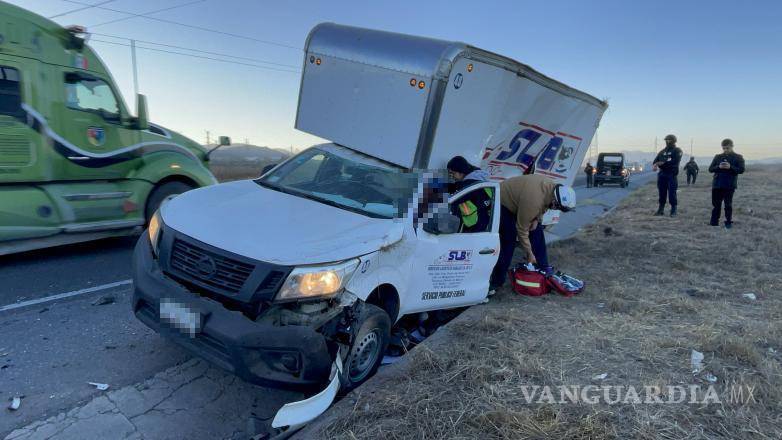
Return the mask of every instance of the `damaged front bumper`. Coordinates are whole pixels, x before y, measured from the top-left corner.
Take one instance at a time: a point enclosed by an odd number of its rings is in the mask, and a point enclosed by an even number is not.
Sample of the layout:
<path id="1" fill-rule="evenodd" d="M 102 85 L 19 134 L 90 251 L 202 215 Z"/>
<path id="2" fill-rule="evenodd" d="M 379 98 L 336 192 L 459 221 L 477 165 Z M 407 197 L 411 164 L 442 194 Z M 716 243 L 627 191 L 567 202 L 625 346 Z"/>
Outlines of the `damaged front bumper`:
<path id="1" fill-rule="evenodd" d="M 144 233 L 138 241 L 134 253 L 134 288 L 132 304 L 133 311 L 137 318 L 152 329 L 168 337 L 191 352 L 252 383 L 280 388 L 308 390 L 317 389 L 330 381 L 337 348 L 328 345 L 324 336 L 311 327 L 299 325 L 276 326 L 269 323 L 253 321 L 239 311 L 230 311 L 218 302 L 192 293 L 162 273 L 153 255 L 149 240 Z M 172 303 L 198 321 L 186 330 L 177 324 L 170 323 L 168 307 Z M 164 304 L 164 319 L 161 320 L 161 299 Z"/>

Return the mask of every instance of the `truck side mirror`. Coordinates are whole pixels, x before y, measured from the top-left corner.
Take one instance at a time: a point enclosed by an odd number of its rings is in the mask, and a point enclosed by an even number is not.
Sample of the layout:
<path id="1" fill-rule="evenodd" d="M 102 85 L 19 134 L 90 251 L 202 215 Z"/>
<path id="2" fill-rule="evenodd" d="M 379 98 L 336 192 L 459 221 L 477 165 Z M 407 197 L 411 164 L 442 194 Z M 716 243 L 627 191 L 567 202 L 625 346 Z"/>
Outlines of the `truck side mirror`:
<path id="1" fill-rule="evenodd" d="M 149 128 L 148 113 L 146 97 L 141 94 L 137 94 L 137 115 L 135 123 L 137 129 L 142 130 L 146 130 Z"/>
<path id="2" fill-rule="evenodd" d="M 210 160 L 210 157 L 213 152 L 218 149 L 224 146 L 227 146 L 231 145 L 231 141 L 230 137 L 226 136 L 219 136 L 217 145 L 206 153 L 205 158 L 206 161 Z"/>
<path id="3" fill-rule="evenodd" d="M 448 212 L 442 212 L 438 213 L 435 213 L 431 218 L 426 220 L 423 224 L 423 230 L 429 233 L 437 235 L 444 234 L 452 234 L 458 232 L 461 223 L 458 217 Z"/>

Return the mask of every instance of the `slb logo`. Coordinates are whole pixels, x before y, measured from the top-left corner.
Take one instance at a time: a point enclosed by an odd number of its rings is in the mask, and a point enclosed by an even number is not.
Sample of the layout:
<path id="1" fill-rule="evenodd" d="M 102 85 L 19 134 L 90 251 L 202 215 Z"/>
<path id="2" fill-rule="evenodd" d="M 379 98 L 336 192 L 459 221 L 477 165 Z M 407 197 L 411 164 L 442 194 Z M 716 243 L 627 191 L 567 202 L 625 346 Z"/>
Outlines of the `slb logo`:
<path id="1" fill-rule="evenodd" d="M 468 250 L 454 250 L 449 252 L 447 261 L 452 262 L 450 261 L 457 262 L 469 262 L 471 255 L 472 251 Z"/>

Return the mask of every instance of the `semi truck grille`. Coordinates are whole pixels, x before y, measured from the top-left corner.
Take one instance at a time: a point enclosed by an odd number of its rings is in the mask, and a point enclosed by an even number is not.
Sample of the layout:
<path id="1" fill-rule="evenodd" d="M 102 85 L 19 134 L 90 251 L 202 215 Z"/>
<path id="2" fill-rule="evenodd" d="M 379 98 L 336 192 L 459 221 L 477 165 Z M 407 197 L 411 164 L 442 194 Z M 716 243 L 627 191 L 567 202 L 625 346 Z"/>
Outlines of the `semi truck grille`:
<path id="1" fill-rule="evenodd" d="M 212 287 L 218 291 L 224 291 L 235 294 L 240 291 L 253 271 L 253 266 L 208 251 L 190 243 L 175 239 L 172 249 L 170 261 L 170 267 L 189 278 L 194 282 Z"/>
<path id="2" fill-rule="evenodd" d="M 0 139 L 0 166 L 7 167 L 25 167 L 31 165 L 32 157 L 31 146 L 28 140 L 22 135 L 14 135 L 4 134 Z"/>

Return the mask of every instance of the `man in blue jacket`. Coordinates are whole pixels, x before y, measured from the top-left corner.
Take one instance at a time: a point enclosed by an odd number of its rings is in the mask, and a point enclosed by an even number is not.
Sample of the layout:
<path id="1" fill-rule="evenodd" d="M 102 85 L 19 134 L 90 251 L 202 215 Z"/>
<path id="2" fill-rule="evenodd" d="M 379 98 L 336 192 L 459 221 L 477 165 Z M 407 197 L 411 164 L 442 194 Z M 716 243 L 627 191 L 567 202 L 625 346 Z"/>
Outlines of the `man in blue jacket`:
<path id="1" fill-rule="evenodd" d="M 724 224 L 726 229 L 732 228 L 732 205 L 733 195 L 737 186 L 737 176 L 745 171 L 745 165 L 743 157 L 733 151 L 733 141 L 730 139 L 724 139 L 721 144 L 724 153 L 715 156 L 709 168 L 709 172 L 714 173 L 712 188 L 712 200 L 713 208 L 711 216 L 710 225 L 714 226 L 718 226 L 721 212 L 721 207 L 724 202 L 725 220 Z"/>
<path id="2" fill-rule="evenodd" d="M 654 169 L 658 170 L 658 176 L 657 183 L 659 195 L 659 206 L 655 215 L 660 216 L 664 215 L 664 208 L 666 203 L 666 199 L 671 206 L 670 213 L 671 218 L 677 216 L 677 203 L 678 175 L 680 163 L 683 154 L 681 149 L 676 146 L 677 139 L 675 135 L 669 134 L 664 139 L 666 143 L 666 147 L 658 153 L 653 162 Z"/>

